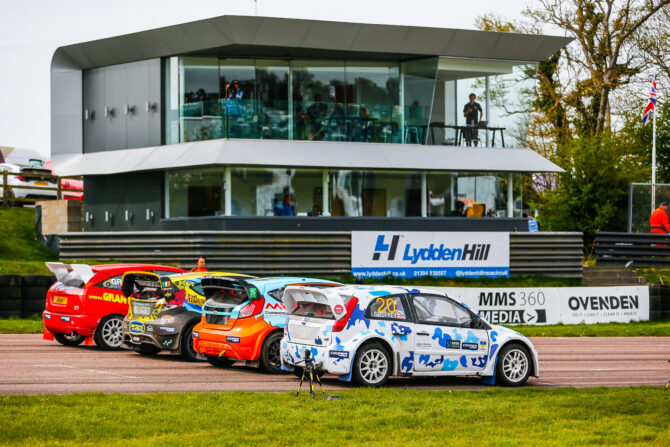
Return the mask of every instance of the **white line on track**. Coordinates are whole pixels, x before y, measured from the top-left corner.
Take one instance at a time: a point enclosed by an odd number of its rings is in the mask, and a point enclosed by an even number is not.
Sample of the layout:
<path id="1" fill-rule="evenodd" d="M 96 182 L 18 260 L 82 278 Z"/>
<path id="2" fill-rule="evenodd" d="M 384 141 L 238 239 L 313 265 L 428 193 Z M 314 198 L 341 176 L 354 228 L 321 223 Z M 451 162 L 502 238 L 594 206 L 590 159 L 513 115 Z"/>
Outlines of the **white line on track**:
<path id="1" fill-rule="evenodd" d="M 33 367 L 45 367 L 60 368 L 73 369 L 79 371 L 89 372 L 102 374 L 106 374 L 119 377 L 123 377 L 131 379 L 139 379 L 135 376 L 130 376 L 123 374 L 119 374 L 107 371 L 75 367 L 75 366 L 60 364 L 34 364 Z"/>

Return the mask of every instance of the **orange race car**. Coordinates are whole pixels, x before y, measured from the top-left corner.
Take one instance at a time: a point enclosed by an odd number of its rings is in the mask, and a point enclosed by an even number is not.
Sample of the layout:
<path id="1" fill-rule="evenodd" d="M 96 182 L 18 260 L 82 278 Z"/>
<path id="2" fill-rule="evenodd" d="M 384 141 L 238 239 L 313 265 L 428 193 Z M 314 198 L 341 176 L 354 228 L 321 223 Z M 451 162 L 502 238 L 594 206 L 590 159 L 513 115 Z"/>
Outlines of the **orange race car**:
<path id="1" fill-rule="evenodd" d="M 294 277 L 277 277 L 256 279 L 233 277 L 204 277 L 200 283 L 207 300 L 203 306 L 203 314 L 200 323 L 193 328 L 194 349 L 199 354 L 205 355 L 208 362 L 216 366 L 228 366 L 239 360 L 245 360 L 249 364 L 261 367 L 269 372 L 276 373 L 281 371 L 280 352 L 280 345 L 287 316 L 287 311 L 281 300 L 284 288 L 291 285 L 303 285 L 313 287 L 335 287 L 343 285 L 336 282 L 318 279 Z"/>

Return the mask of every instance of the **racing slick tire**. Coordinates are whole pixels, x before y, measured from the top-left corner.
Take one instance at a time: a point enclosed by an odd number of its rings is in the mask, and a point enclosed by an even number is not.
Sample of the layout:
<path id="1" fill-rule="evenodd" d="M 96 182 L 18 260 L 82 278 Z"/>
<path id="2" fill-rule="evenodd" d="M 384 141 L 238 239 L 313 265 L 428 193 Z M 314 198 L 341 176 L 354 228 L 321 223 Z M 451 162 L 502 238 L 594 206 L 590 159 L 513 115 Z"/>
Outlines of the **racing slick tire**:
<path id="1" fill-rule="evenodd" d="M 198 321 L 188 324 L 184 331 L 182 336 L 180 349 L 182 357 L 186 360 L 190 361 L 194 361 L 198 360 L 197 353 L 195 350 L 193 343 L 193 338 L 192 336 L 193 330 Z"/>
<path id="2" fill-rule="evenodd" d="M 226 357 L 221 357 L 209 355 L 207 357 L 207 362 L 216 367 L 229 367 L 233 365 L 236 361 L 237 360 Z"/>
<path id="3" fill-rule="evenodd" d="M 148 344 L 142 344 L 135 348 L 136 352 L 142 355 L 151 356 L 153 356 L 157 354 L 161 351 L 161 349 L 155 346 Z"/>
<path id="4" fill-rule="evenodd" d="M 374 342 L 362 347 L 356 354 L 353 369 L 353 379 L 358 385 L 366 387 L 378 387 L 384 385 L 390 376 L 392 366 L 391 362 L 391 358 L 386 349 L 378 343 Z"/>
<path id="5" fill-rule="evenodd" d="M 268 335 L 265 339 L 262 346 L 260 356 L 260 363 L 262 367 L 266 372 L 276 374 L 282 372 L 281 365 L 280 346 L 283 336 L 283 332 L 277 331 Z"/>
<path id="6" fill-rule="evenodd" d="M 65 346 L 75 346 L 80 345 L 84 341 L 85 337 L 80 335 L 69 335 L 61 333 L 54 333 L 54 339 L 61 344 Z"/>
<path id="7" fill-rule="evenodd" d="M 106 316 L 102 319 L 96 328 L 94 338 L 96 345 L 102 349 L 109 350 L 113 350 L 120 349 L 122 342 L 122 330 L 123 316 L 116 314 Z"/>
<path id="8" fill-rule="evenodd" d="M 503 386 L 513 387 L 523 385 L 530 375 L 532 358 L 527 348 L 517 343 L 509 343 L 503 347 L 498 355 L 498 360 L 496 368 L 496 379 L 497 383 Z"/>

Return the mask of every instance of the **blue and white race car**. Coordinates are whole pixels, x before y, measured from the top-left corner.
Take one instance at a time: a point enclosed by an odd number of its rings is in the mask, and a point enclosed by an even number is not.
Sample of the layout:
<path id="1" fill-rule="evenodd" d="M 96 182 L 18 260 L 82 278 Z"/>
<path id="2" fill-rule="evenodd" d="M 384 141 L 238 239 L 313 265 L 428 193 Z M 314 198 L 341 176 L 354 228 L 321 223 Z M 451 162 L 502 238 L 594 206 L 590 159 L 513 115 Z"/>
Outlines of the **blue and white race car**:
<path id="1" fill-rule="evenodd" d="M 463 376 L 480 376 L 488 383 L 496 383 L 507 386 L 518 386 L 524 384 L 530 375 L 539 376 L 538 354 L 530 340 L 515 331 L 491 324 L 445 294 L 428 289 L 410 289 L 394 286 L 349 286 L 340 288 L 320 289 L 305 287 L 286 287 L 283 300 L 289 314 L 281 345 L 281 361 L 285 369 L 304 367 L 306 355 L 312 357 L 316 370 L 340 376 L 340 380 L 353 380 L 362 386 L 382 386 L 390 376 L 450 375 Z"/>

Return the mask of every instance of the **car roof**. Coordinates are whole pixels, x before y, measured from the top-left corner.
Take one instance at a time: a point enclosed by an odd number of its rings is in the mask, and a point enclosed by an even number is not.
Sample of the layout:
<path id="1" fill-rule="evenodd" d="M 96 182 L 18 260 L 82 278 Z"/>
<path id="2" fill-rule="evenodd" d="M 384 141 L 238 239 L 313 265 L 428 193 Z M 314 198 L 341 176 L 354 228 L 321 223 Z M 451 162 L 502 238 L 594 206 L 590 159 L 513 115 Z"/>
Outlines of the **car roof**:
<path id="1" fill-rule="evenodd" d="M 260 288 L 264 287 L 269 290 L 274 287 L 280 287 L 293 284 L 313 283 L 314 284 L 328 284 L 341 285 L 343 284 L 336 281 L 323 279 L 324 278 L 296 277 L 265 277 L 261 278 L 256 278 L 246 281 L 253 284 Z"/>
<path id="2" fill-rule="evenodd" d="M 371 285 L 367 286 L 363 285 L 348 285 L 337 290 L 340 295 L 346 295 L 355 296 L 360 299 L 373 299 L 380 296 L 399 294 L 416 293 L 423 293 L 444 296 L 448 295 L 444 292 L 424 287 L 408 287 L 393 285 Z"/>
<path id="3" fill-rule="evenodd" d="M 238 277 L 246 279 L 255 277 L 239 273 L 223 272 L 186 272 L 184 273 L 174 273 L 176 274 L 164 275 L 172 279 L 199 279 L 207 276 L 228 277 Z"/>
<path id="4" fill-rule="evenodd" d="M 90 267 L 94 272 L 111 273 L 114 271 L 139 270 L 175 270 L 175 273 L 179 273 L 180 269 L 176 267 L 154 264 L 128 264 L 124 263 L 122 264 L 107 264 L 91 265 Z"/>

